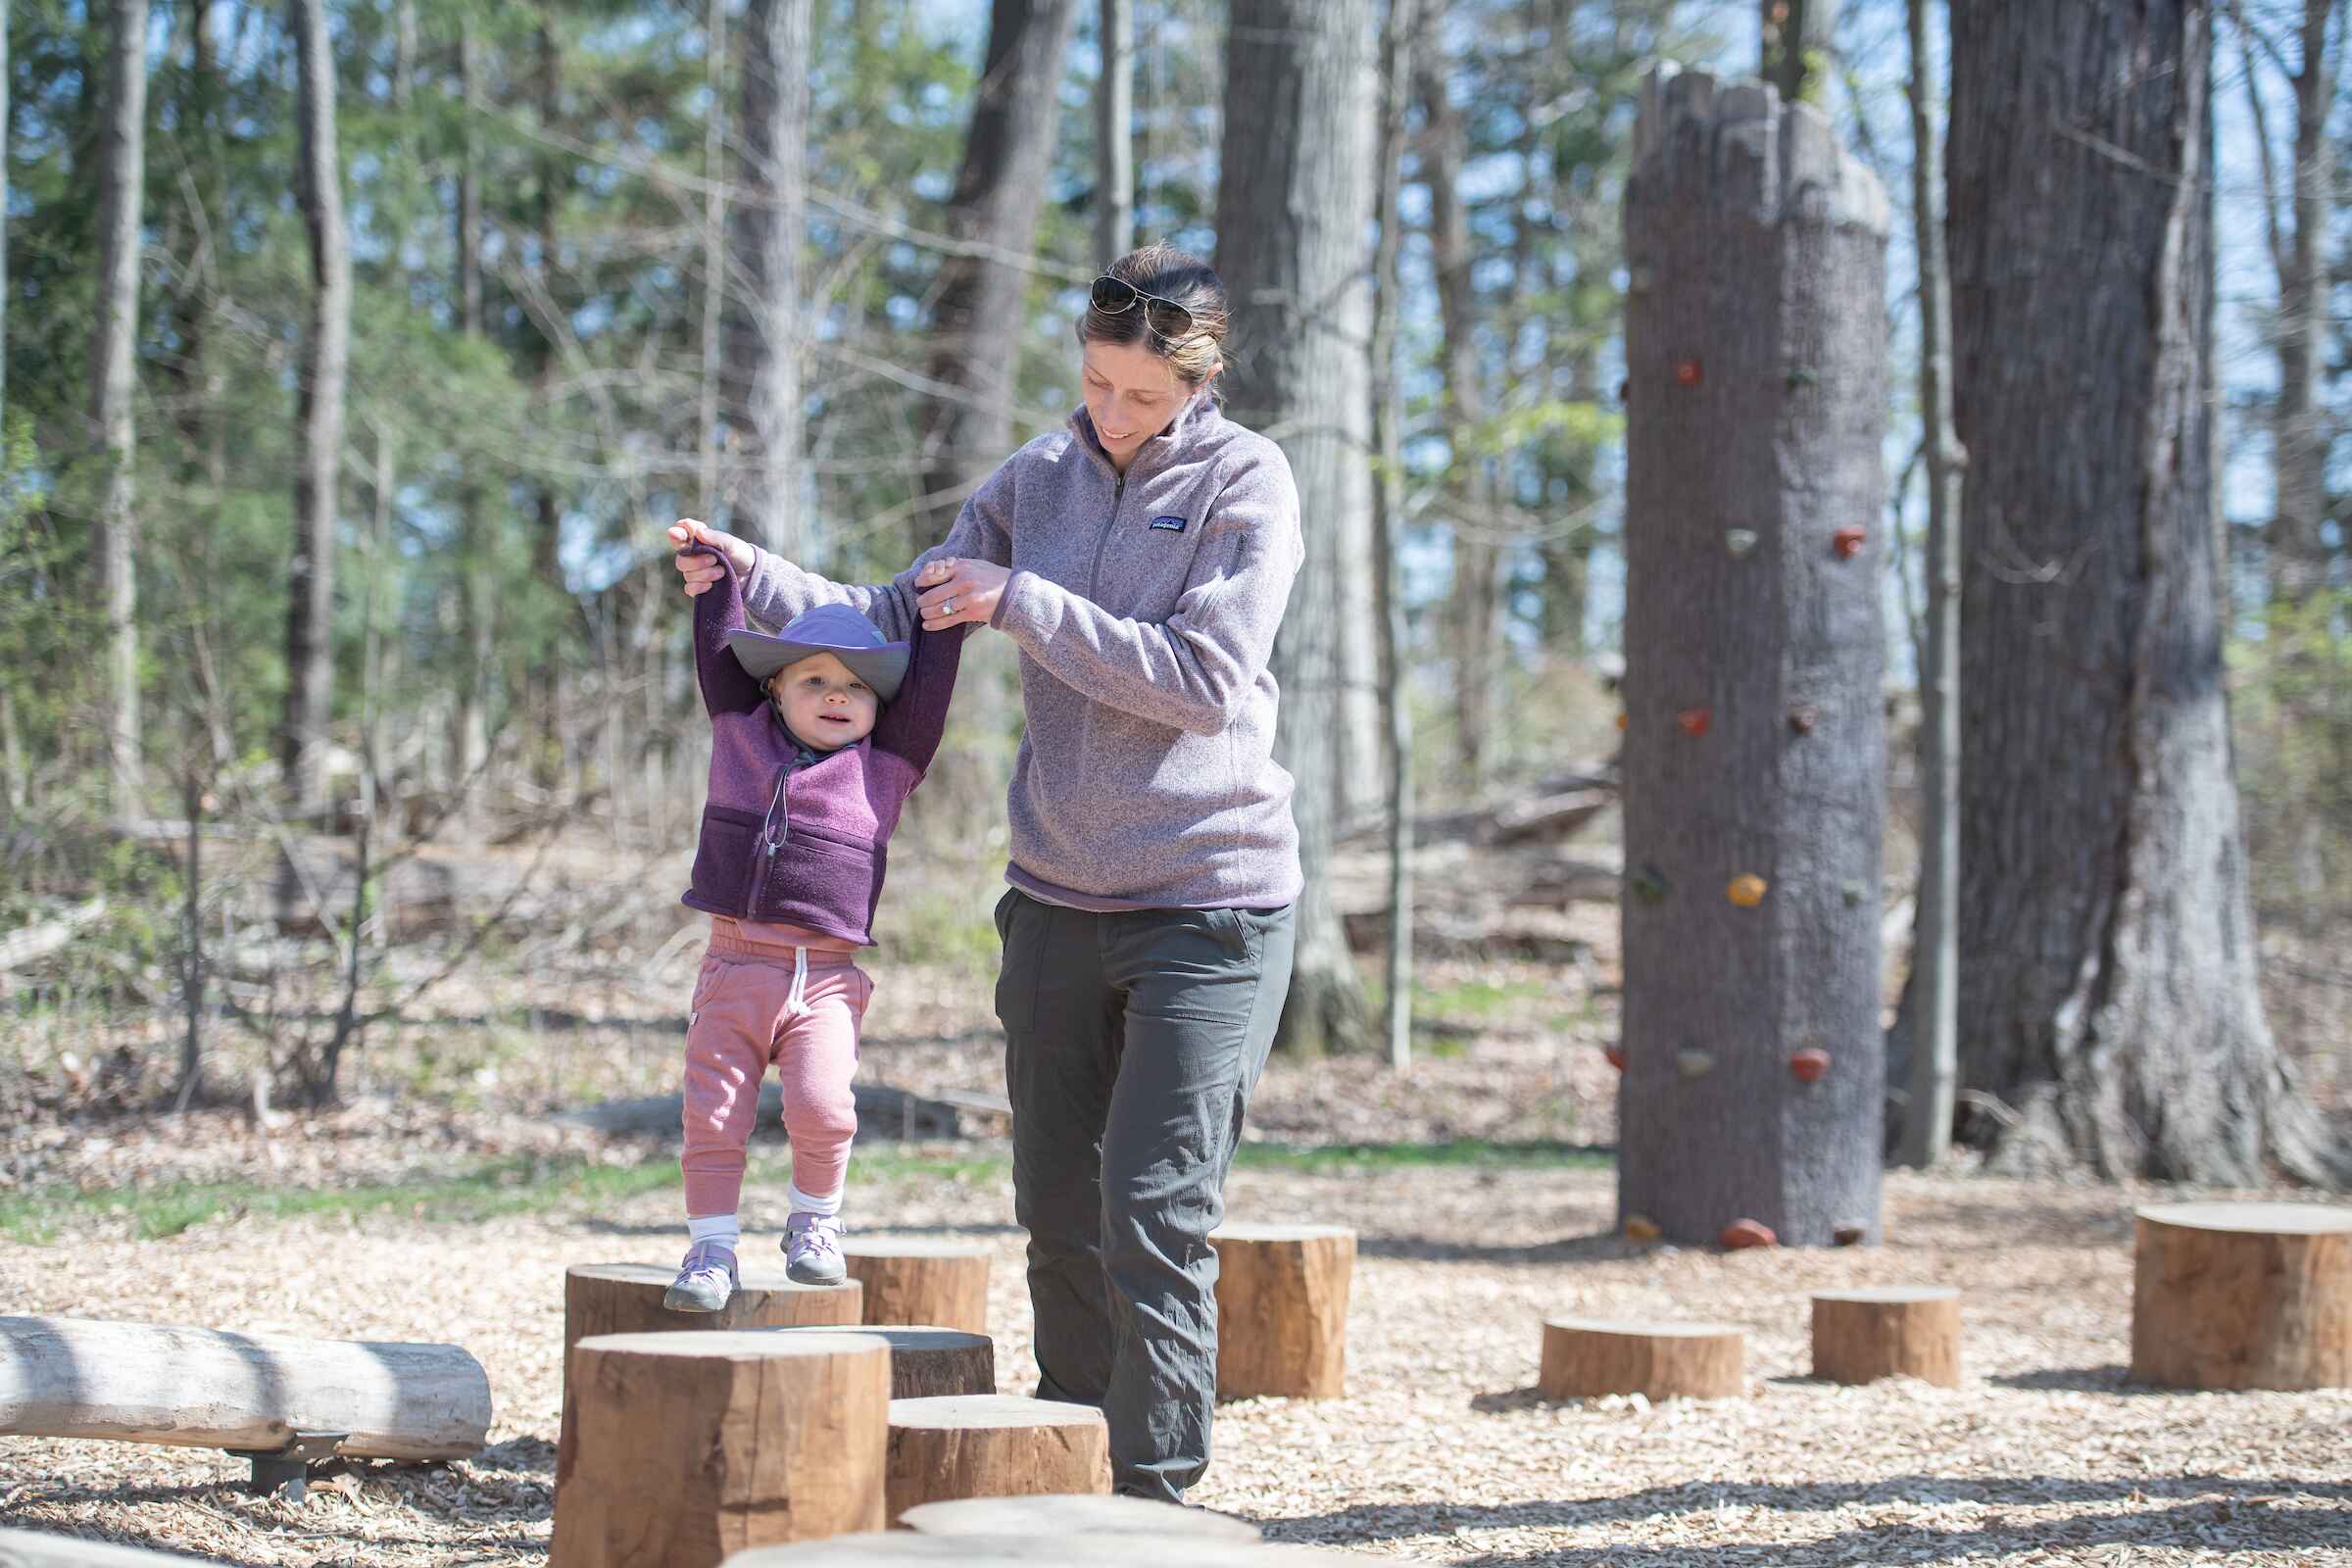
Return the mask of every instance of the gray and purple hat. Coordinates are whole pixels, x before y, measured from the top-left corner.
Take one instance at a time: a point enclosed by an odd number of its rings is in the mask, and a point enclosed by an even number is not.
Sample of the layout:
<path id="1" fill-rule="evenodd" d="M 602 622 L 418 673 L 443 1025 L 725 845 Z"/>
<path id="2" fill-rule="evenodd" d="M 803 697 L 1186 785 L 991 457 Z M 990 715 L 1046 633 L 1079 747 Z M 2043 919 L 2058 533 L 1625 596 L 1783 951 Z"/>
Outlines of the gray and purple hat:
<path id="1" fill-rule="evenodd" d="M 777 671 L 798 661 L 821 654 L 832 654 L 874 690 L 885 704 L 896 696 L 909 663 L 909 648 L 906 642 L 888 642 L 867 616 L 844 604 L 819 605 L 798 615 L 773 636 L 740 627 L 727 633 L 724 643 L 751 676 L 763 684 Z"/>

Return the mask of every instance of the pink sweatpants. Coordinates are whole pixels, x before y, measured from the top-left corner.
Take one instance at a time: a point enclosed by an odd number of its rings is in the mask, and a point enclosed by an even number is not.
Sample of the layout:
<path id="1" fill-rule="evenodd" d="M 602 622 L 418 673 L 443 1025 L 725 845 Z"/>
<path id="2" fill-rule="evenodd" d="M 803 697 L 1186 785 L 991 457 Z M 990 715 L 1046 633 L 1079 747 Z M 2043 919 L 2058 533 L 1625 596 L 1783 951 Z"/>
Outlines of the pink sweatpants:
<path id="1" fill-rule="evenodd" d="M 847 955 L 759 942 L 713 932 L 695 988 L 685 1059 L 682 1165 L 689 1217 L 736 1213 L 760 1084 L 771 1061 L 779 1071 L 796 1186 L 814 1197 L 841 1192 L 857 1124 L 852 1088 L 860 1022 L 872 993 L 871 981 Z"/>

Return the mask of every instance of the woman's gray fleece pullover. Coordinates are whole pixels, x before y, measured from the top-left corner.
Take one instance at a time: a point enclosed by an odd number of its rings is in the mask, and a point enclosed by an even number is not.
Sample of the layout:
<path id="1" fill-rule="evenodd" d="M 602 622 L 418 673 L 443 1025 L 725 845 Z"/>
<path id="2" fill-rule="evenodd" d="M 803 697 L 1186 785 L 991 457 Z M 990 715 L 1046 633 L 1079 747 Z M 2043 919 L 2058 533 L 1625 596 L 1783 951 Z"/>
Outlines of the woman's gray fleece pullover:
<path id="1" fill-rule="evenodd" d="M 752 614 L 778 624 L 818 603 L 845 602 L 865 612 L 890 640 L 908 638 L 920 623 L 914 575 L 936 556 L 985 560 L 1013 569 L 992 622 L 1019 645 L 1026 723 L 1008 797 L 1011 884 L 1048 901 L 1095 910 L 1169 907 L 1273 907 L 1294 902 L 1301 887 L 1290 775 L 1272 760 L 1279 697 L 1268 660 L 1302 555 L 1298 498 L 1288 463 L 1276 443 L 1228 420 L 1203 391 L 1117 475 L 1081 409 L 1064 429 L 1035 438 L 1012 455 L 964 503 L 947 540 L 888 584 L 845 587 L 760 550 L 743 594 Z"/>

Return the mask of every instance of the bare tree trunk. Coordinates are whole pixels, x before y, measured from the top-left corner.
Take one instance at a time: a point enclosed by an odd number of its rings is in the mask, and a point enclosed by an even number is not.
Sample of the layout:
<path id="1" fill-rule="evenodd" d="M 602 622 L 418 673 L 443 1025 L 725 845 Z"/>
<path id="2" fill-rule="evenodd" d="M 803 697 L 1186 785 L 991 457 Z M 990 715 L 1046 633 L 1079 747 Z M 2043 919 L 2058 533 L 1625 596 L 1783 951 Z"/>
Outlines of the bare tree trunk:
<path id="1" fill-rule="evenodd" d="M 1907 1102 L 1902 1120 L 1901 1159 L 1908 1165 L 1932 1167 L 1948 1153 L 1957 1088 L 1957 909 L 1959 866 L 1959 713 L 1954 691 L 1960 652 L 1957 605 L 1961 564 L 1957 528 L 1964 459 L 1951 424 L 1950 293 L 1938 206 L 1937 148 L 1934 118 L 1936 96 L 1929 46 L 1927 0 L 1906 0 L 1911 73 L 1909 89 L 1913 142 L 1913 210 L 1921 318 L 1920 393 L 1928 482 L 1928 633 L 1920 677 L 1922 706 L 1920 775 L 1922 822 L 1910 986 L 1906 992 L 1911 1055 Z"/>
<path id="2" fill-rule="evenodd" d="M 2329 50 L 2329 24 L 2340 0 L 2304 0 L 2298 62 L 2290 79 L 2295 107 L 2290 233 L 2278 235 L 2274 215 L 2271 240 L 2279 285 L 2278 331 L 2279 388 L 2273 420 L 2277 506 L 2270 541 L 2272 590 L 2275 601 L 2291 608 L 2302 605 L 2328 582 L 2328 551 L 2323 536 L 2328 503 L 2327 478 L 2331 418 L 2319 394 L 2319 375 L 2329 324 L 2322 247 L 2333 202 L 2333 142 L 2326 122 L 2333 105 L 2337 62 Z M 2249 78 L 2248 93 L 2258 93 L 2257 84 Z"/>
<path id="3" fill-rule="evenodd" d="M 1432 248 L 1445 342 L 1446 425 L 1454 450 L 1446 475 L 1455 513 L 1452 594 L 1450 603 L 1458 761 L 1464 793 L 1475 798 L 1488 782 L 1494 719 L 1500 610 L 1500 553 L 1495 545 L 1494 497 L 1487 456 L 1479 448 L 1488 412 L 1475 339 L 1474 248 L 1460 176 L 1468 152 L 1462 112 L 1447 97 L 1448 62 L 1437 57 L 1432 26 L 1431 57 L 1418 65 L 1426 129 L 1422 174 L 1430 192 Z"/>
<path id="4" fill-rule="evenodd" d="M 1412 56 L 1419 24 L 1417 0 L 1391 0 L 1383 41 L 1381 107 L 1377 152 L 1375 293 L 1372 336 L 1372 417 L 1379 469 L 1374 490 L 1374 579 L 1378 592 L 1380 667 L 1385 698 L 1389 936 L 1385 958 L 1386 1025 L 1392 1068 L 1401 1073 L 1411 1064 L 1414 890 L 1411 854 L 1415 820 L 1411 716 L 1407 685 L 1407 628 L 1399 561 L 1405 503 L 1401 455 L 1402 417 L 1396 367 L 1401 239 L 1400 196 L 1406 112 L 1412 95 Z"/>
<path id="5" fill-rule="evenodd" d="M 489 748 L 487 711 L 494 647 L 494 542 L 484 486 L 478 473 L 466 472 L 459 481 L 460 659 L 455 687 L 455 730 L 453 748 L 461 774 L 470 779 L 483 768 Z M 460 332 L 468 339 L 479 339 L 484 329 L 480 148 L 472 106 L 480 89 L 480 41 L 471 22 L 461 21 L 458 50 L 458 78 L 462 128 L 456 212 L 455 260 Z M 471 838 L 481 817 L 467 810 L 459 815 L 459 835 Z"/>
<path id="6" fill-rule="evenodd" d="M 562 707 L 565 680 L 565 662 L 559 648 L 551 645 L 537 656 L 533 685 L 539 716 L 537 781 L 551 789 L 558 787 L 564 770 Z M 535 563 L 546 603 L 558 611 L 571 611 L 562 555 L 562 498 L 554 482 L 543 479 L 535 488 Z M 556 270 L 560 236 L 561 190 L 569 166 L 552 146 L 542 149 L 538 174 L 538 272 L 546 299 L 558 300 Z M 542 130 L 552 136 L 560 122 L 561 51 L 550 11 L 542 9 L 537 28 L 538 68 L 538 120 Z M 550 416 L 556 358 L 555 344 L 543 334 L 536 349 L 535 395 Z M 577 626 L 576 612 L 563 615 L 564 624 Z M 720 178 L 715 163 L 705 171 L 714 180 Z M 715 413 L 704 422 L 707 430 L 715 422 Z"/>
<path id="7" fill-rule="evenodd" d="M 113 0 L 100 195 L 100 290 L 91 358 L 93 433 L 103 463 L 104 492 L 100 503 L 102 574 L 107 608 L 110 812 L 121 823 L 142 815 L 141 697 L 138 675 L 136 563 L 138 544 L 135 482 L 135 351 L 138 335 L 147 74 L 145 60 L 148 9 L 147 0 Z"/>
<path id="8" fill-rule="evenodd" d="M 325 796 L 325 753 L 331 710 L 333 564 L 350 333 L 351 265 L 344 220 L 335 115 L 335 75 L 322 0 L 289 0 L 298 60 L 299 148 L 297 193 L 310 242 L 314 290 L 298 378 L 298 466 L 294 499 L 295 528 L 287 643 L 288 689 L 280 758 L 288 792 L 299 808 L 318 806 Z"/>
<path id="9" fill-rule="evenodd" d="M 701 375 L 698 403 L 698 429 L 700 438 L 699 504 L 706 519 L 720 516 L 720 419 L 724 355 L 727 253 L 725 148 L 726 0 L 709 0 L 706 16 L 705 77 L 707 100 L 703 162 L 705 183 Z"/>
<path id="10" fill-rule="evenodd" d="M 1102 74 L 1096 93 L 1098 155 L 1095 241 L 1097 265 L 1106 266 L 1133 248 L 1135 191 L 1133 146 L 1133 0 L 1100 0 Z"/>
<path id="11" fill-rule="evenodd" d="M 910 545 L 919 552 L 943 536 L 965 493 L 1009 455 L 1015 366 L 1023 327 L 1030 257 L 1057 125 L 1059 87 L 1076 0 L 993 0 L 987 53 L 956 186 L 947 215 L 948 233 L 975 250 L 944 260 L 935 289 L 930 378 L 956 391 L 935 397 L 927 407 L 923 446 L 928 514 L 915 518 Z"/>
<path id="12" fill-rule="evenodd" d="M 1999 1138 L 2004 1156 L 2075 1159 L 2108 1174 L 2254 1186 L 2277 1165 L 2306 1182 L 2345 1181 L 2352 1165 L 2299 1094 L 2263 1018 L 2223 670 L 2205 362 L 2210 351 L 2211 14 L 2205 0 L 2158 0 L 2124 8 L 2084 0 L 2006 0 L 1953 7 L 1948 195 L 1958 430 L 1968 452 L 1961 624 L 1962 835 L 1971 863 L 1999 868 L 1959 888 L 1961 1082 L 2016 1106 L 2021 1122 Z M 2020 126 L 2051 127 L 2034 148 L 2033 179 L 2014 177 Z M 2100 396 L 2079 396 L 2083 366 L 2096 362 Z"/>
<path id="13" fill-rule="evenodd" d="M 1306 885 L 1298 903 L 1296 969 L 1276 1045 L 1305 1054 L 1369 1045 L 1365 1001 L 1329 890 L 1339 750 L 1331 744 L 1345 696 L 1339 632 L 1341 521 L 1370 514 L 1368 343 L 1371 302 L 1361 241 L 1371 219 L 1375 27 L 1370 0 L 1261 0 L 1235 13 L 1226 43 L 1226 113 L 1216 207 L 1217 266 L 1234 304 L 1226 382 L 1236 416 L 1280 438 L 1314 518 L 1305 531 L 1306 555 L 1273 657 L 1285 703 L 1277 753 L 1298 783 L 1293 802 Z"/>
<path id="14" fill-rule="evenodd" d="M 1785 102 L 1819 101 L 1836 28 L 1838 0 L 1762 0 L 1762 75 L 1779 90 Z"/>
<path id="15" fill-rule="evenodd" d="M 1752 1219 L 1794 1246 L 1878 1235 L 1884 1112 L 1879 1014 L 1879 880 L 1885 795 L 1880 554 L 1854 524 L 1884 515 L 1886 195 L 1810 106 L 1783 104 L 1761 84 L 1658 73 L 1644 86 L 1625 202 L 1627 407 L 1624 984 L 1620 1218 L 1643 1216 L 1676 1242 L 1715 1243 L 1734 1222 Z"/>
<path id="16" fill-rule="evenodd" d="M 798 558 L 804 545 L 801 510 L 803 429 L 801 251 L 805 237 L 805 190 L 811 35 L 811 0 L 754 0 L 746 21 L 742 91 L 740 186 L 746 197 L 734 215 L 735 274 L 743 281 L 734 305 L 729 370 L 730 420 L 743 437 L 744 459 L 736 467 L 741 486 L 733 530 L 787 558 Z"/>
<path id="17" fill-rule="evenodd" d="M 201 902 L 202 876 L 201 854 L 205 789 L 196 754 L 190 753 L 181 760 L 182 805 L 186 822 L 182 918 L 184 1028 L 177 1084 L 174 1095 L 174 1110 L 185 1111 L 201 1094 L 204 1054 L 202 1019 L 205 980 Z"/>
<path id="18" fill-rule="evenodd" d="M 11 72 L 8 43 L 9 0 L 0 0 L 0 215 L 7 213 L 9 189 L 7 151 Z M 8 288 L 4 218 L 0 220 L 0 441 L 5 439 L 7 427 L 6 366 L 5 354 Z"/>

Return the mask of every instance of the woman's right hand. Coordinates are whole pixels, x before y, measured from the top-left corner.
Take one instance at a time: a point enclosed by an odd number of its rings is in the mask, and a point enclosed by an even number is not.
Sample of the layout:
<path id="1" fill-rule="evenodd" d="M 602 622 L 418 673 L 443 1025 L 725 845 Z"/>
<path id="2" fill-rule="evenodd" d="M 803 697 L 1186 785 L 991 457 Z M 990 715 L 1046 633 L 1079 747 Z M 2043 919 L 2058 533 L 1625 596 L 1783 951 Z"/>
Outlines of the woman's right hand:
<path id="1" fill-rule="evenodd" d="M 665 531 L 676 552 L 675 564 L 684 581 L 684 592 L 691 597 L 707 592 L 722 576 L 722 566 L 707 555 L 682 553 L 696 546 L 708 546 L 721 553 L 740 578 L 750 574 L 755 561 L 754 547 L 748 542 L 710 527 L 695 518 L 680 518 Z"/>

